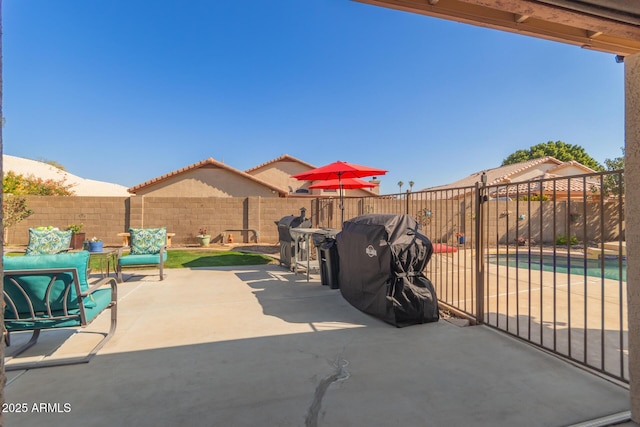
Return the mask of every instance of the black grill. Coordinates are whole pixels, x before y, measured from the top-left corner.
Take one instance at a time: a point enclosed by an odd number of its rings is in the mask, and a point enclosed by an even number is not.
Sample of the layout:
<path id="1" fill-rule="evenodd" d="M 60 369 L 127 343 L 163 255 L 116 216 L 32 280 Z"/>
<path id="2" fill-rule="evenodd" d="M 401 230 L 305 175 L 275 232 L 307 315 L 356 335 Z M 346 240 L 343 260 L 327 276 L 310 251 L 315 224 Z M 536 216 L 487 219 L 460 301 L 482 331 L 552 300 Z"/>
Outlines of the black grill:
<path id="1" fill-rule="evenodd" d="M 278 228 L 280 248 L 280 265 L 284 266 L 287 268 L 291 268 L 292 259 L 294 250 L 294 240 L 290 231 L 293 228 L 311 228 L 311 221 L 305 217 L 306 209 L 304 208 L 300 208 L 301 216 L 293 216 L 295 215 L 286 216 L 275 222 Z"/>

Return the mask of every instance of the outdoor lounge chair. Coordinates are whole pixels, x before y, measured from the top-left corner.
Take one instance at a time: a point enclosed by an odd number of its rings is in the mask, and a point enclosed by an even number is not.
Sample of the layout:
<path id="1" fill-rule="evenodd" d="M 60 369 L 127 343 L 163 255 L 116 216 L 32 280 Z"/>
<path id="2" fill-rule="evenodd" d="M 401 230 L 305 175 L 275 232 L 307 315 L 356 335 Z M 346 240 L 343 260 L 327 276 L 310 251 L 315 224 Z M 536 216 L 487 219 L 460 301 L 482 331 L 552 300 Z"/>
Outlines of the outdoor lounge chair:
<path id="1" fill-rule="evenodd" d="M 89 261 L 89 251 L 80 251 L 60 254 L 13 257 L 4 257 L 4 302 L 5 342 L 10 346 L 10 333 L 21 331 L 33 331 L 30 340 L 5 359 L 5 367 L 6 371 L 83 363 L 87 363 L 102 348 L 115 332 L 117 320 L 117 286 L 115 278 L 104 278 L 90 285 L 87 280 L 87 269 Z M 17 356 L 36 344 L 41 330 L 60 328 L 70 328 L 85 327 L 107 308 L 111 310 L 111 323 L 109 333 L 100 333 L 105 336 L 86 356 L 55 359 L 45 359 L 33 362 L 10 362 Z"/>
<path id="2" fill-rule="evenodd" d="M 34 255 L 53 254 L 70 251 L 71 247 L 72 230 L 60 230 L 56 228 L 51 229 L 45 228 L 29 228 L 29 240 L 25 255 Z"/>
<path id="3" fill-rule="evenodd" d="M 122 283 L 122 267 L 128 267 L 155 266 L 159 267 L 159 276 L 162 281 L 164 277 L 163 271 L 165 262 L 167 258 L 166 246 L 167 244 L 167 234 L 165 226 L 160 228 L 130 228 L 130 251 L 128 255 L 123 255 L 124 248 L 120 248 L 118 252 L 117 265 L 117 274 L 118 282 Z"/>

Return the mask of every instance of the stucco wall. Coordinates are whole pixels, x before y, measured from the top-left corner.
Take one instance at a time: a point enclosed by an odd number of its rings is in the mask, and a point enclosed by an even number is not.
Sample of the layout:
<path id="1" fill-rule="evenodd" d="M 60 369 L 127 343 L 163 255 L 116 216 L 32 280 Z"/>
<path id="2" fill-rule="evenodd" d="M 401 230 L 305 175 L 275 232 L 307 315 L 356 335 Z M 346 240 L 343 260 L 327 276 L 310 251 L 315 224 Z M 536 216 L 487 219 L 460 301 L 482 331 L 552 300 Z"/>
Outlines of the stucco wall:
<path id="1" fill-rule="evenodd" d="M 305 181 L 301 181 L 291 177 L 293 175 L 307 171 L 309 168 L 297 162 L 289 161 L 278 161 L 280 162 L 271 163 L 248 173 L 257 178 L 288 191 L 293 192 L 299 188 L 308 188 L 309 182 Z"/>
<path id="2" fill-rule="evenodd" d="M 207 168 L 203 167 L 182 173 L 171 178 L 135 192 L 139 196 L 168 197 L 232 197 L 238 194 L 265 197 L 278 197 L 278 194 L 261 184 L 227 170 L 218 168 Z"/>
<path id="3" fill-rule="evenodd" d="M 627 251 L 628 258 L 627 271 L 627 284 L 629 339 L 629 365 L 631 392 L 631 406 L 633 421 L 640 422 L 640 285 L 640 263 L 636 261 L 640 252 L 640 216 L 635 214 L 640 207 L 640 188 L 637 184 L 640 180 L 640 122 L 639 118 L 640 106 L 640 53 L 625 58 L 625 183 L 627 201 L 626 208 L 628 218 Z"/>

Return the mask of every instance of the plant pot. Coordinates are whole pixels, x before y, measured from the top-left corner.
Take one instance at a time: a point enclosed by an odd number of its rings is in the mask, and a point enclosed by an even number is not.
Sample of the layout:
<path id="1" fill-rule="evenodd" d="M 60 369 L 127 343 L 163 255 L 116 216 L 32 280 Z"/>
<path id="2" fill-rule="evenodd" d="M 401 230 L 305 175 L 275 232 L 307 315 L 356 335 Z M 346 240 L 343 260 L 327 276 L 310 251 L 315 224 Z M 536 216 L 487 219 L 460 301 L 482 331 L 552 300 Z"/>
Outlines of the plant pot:
<path id="1" fill-rule="evenodd" d="M 89 251 L 92 252 L 102 252 L 103 250 L 103 243 L 102 241 L 98 242 L 94 242 L 90 241 L 89 244 Z"/>
<path id="2" fill-rule="evenodd" d="M 202 236 L 197 236 L 200 246 L 208 246 L 210 243 L 211 236 L 209 235 L 200 235 Z"/>
<path id="3" fill-rule="evenodd" d="M 86 239 L 86 233 L 82 232 L 78 233 L 73 233 L 72 235 L 71 244 L 71 248 L 74 249 L 83 249 L 84 243 Z"/>

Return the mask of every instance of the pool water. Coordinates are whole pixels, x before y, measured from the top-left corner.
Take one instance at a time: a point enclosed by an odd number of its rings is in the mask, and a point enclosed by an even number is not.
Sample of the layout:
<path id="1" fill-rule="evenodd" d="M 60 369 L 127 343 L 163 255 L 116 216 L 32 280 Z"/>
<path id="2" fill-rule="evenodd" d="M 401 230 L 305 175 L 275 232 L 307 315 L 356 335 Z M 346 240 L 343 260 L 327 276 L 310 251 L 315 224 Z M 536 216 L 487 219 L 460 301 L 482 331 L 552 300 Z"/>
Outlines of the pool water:
<path id="1" fill-rule="evenodd" d="M 595 259 L 587 259 L 580 257 L 569 257 L 562 255 L 542 255 L 533 253 L 529 254 L 525 253 L 515 253 L 511 254 L 501 254 L 489 255 L 488 261 L 493 264 L 506 265 L 514 267 L 539 271 L 555 271 L 558 273 L 568 273 L 580 275 L 585 275 L 598 278 L 603 277 L 609 279 L 626 281 L 626 260 L 624 257 L 620 263 L 618 257 L 607 257 L 602 261 Z"/>

